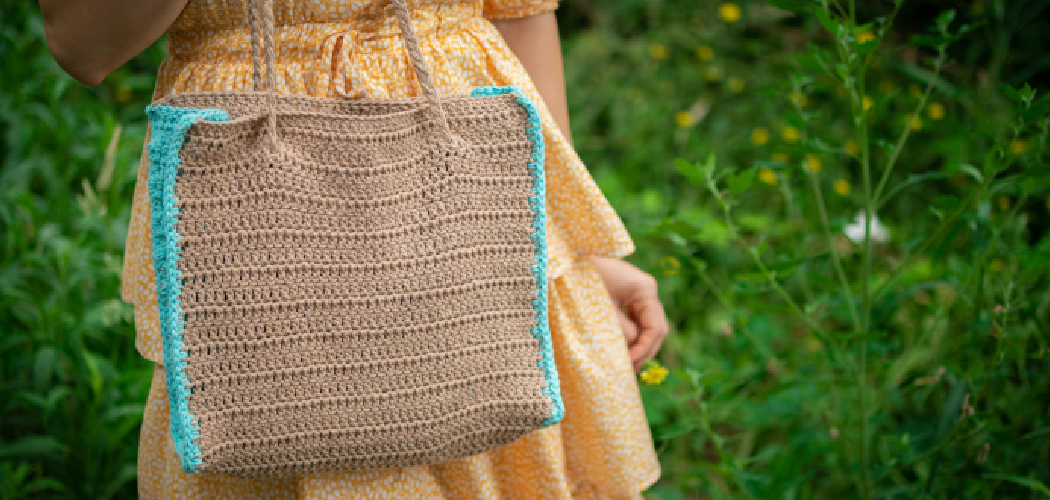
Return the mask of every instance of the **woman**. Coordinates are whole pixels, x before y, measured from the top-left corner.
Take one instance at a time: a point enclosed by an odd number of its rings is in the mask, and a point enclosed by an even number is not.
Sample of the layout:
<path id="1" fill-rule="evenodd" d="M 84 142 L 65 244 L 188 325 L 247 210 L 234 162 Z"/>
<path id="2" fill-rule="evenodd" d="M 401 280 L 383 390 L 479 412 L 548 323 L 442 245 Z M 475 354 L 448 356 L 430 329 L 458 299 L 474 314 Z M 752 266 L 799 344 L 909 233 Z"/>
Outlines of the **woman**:
<path id="1" fill-rule="evenodd" d="M 411 0 L 411 17 L 440 93 L 464 94 L 476 86 L 517 85 L 538 105 L 544 130 L 549 219 L 547 233 L 550 252 L 550 329 L 566 412 L 562 422 L 487 453 L 434 465 L 369 472 L 340 472 L 301 477 L 249 480 L 214 474 L 185 474 L 172 444 L 148 225 L 147 148 L 143 153 L 126 248 L 122 297 L 135 306 L 136 348 L 156 365 L 139 447 L 139 493 L 143 499 L 292 498 L 520 499 L 637 498 L 661 473 L 633 374 L 655 355 L 668 329 L 654 278 L 620 259 L 634 251 L 633 241 L 571 147 L 554 0 Z M 60 65 L 77 80 L 92 86 L 168 31 L 168 54 L 158 73 L 153 99 L 184 91 L 247 90 L 251 83 L 251 56 L 244 0 L 40 0 L 50 49 Z M 318 96 L 387 98 L 415 96 L 416 86 L 406 78 L 407 56 L 402 45 L 392 41 L 401 34 L 382 0 L 275 0 L 278 92 Z"/>

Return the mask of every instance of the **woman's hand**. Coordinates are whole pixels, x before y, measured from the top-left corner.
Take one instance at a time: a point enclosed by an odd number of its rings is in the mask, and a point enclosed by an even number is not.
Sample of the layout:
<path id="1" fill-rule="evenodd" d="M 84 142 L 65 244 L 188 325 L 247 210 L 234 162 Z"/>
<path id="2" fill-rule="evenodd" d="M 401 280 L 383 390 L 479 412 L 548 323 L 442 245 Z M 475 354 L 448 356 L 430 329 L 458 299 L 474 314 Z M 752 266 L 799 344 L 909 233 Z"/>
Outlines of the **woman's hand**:
<path id="1" fill-rule="evenodd" d="M 645 362 L 653 358 L 658 351 L 669 330 L 668 322 L 663 308 L 658 296 L 657 283 L 655 278 L 622 259 L 610 259 L 591 255 L 590 259 L 597 269 L 617 309 L 635 373 L 639 373 Z"/>

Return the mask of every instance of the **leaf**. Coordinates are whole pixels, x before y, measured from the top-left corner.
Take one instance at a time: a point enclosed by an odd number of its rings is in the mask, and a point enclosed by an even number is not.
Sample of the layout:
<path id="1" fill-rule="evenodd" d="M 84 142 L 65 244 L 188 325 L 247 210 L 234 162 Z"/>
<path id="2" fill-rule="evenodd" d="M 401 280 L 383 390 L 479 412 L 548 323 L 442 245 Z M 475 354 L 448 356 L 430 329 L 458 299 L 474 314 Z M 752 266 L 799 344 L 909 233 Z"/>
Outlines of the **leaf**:
<path id="1" fill-rule="evenodd" d="M 941 410 L 937 434 L 939 440 L 945 437 L 948 433 L 955 425 L 961 413 L 962 402 L 967 392 L 968 386 L 966 381 L 955 377 L 949 373 L 945 375 L 951 385 L 950 392 Z"/>
<path id="2" fill-rule="evenodd" d="M 1011 175 L 1003 177 L 995 181 L 991 186 L 989 190 L 989 195 L 993 196 L 1002 192 L 1015 193 L 1019 186 L 1019 182 L 1023 175 L 1017 174 L 1019 175 Z"/>
<path id="3" fill-rule="evenodd" d="M 896 185 L 891 191 L 887 193 L 879 200 L 877 200 L 877 207 L 881 207 L 890 199 L 902 190 L 910 186 L 934 179 L 946 179 L 951 177 L 951 174 L 943 172 L 931 172 L 923 174 L 911 174 L 902 182 Z"/>
<path id="4" fill-rule="evenodd" d="M 51 346 L 44 346 L 37 351 L 34 363 L 34 382 L 38 388 L 46 387 L 49 383 L 53 375 L 58 374 L 58 354 L 56 349 Z"/>
<path id="5" fill-rule="evenodd" d="M 936 25 L 942 30 L 946 30 L 950 24 L 955 18 L 956 12 L 953 8 L 939 14 L 936 20 Z"/>
<path id="6" fill-rule="evenodd" d="M 89 382 L 96 398 L 100 398 L 102 393 L 102 378 L 101 371 L 99 367 L 100 362 L 98 356 L 85 350 L 80 352 L 89 372 Z"/>
<path id="7" fill-rule="evenodd" d="M 1046 117 L 1047 113 L 1050 112 L 1050 92 L 1047 95 L 1033 103 L 1021 112 L 1022 121 L 1027 124 L 1037 121 Z"/>
<path id="8" fill-rule="evenodd" d="M 856 51 L 859 56 L 864 56 L 869 54 L 873 52 L 878 48 L 880 44 L 880 40 L 876 38 L 877 39 L 870 40 L 862 44 L 857 45 Z"/>
<path id="9" fill-rule="evenodd" d="M 824 9 L 814 9 L 814 13 L 822 27 L 832 35 L 836 36 L 840 33 L 842 26 L 833 20 Z"/>
<path id="10" fill-rule="evenodd" d="M 914 369 L 919 367 L 936 358 L 937 353 L 933 350 L 928 348 L 913 348 L 907 350 L 901 355 L 896 358 L 888 371 L 884 386 L 886 390 L 890 390 L 899 387 L 904 378 Z"/>
<path id="11" fill-rule="evenodd" d="M 958 170 L 969 175 L 976 180 L 981 183 L 983 183 L 983 176 L 981 172 L 971 165 L 961 165 Z"/>
<path id="12" fill-rule="evenodd" d="M 49 477 L 42 477 L 30 482 L 25 488 L 25 492 L 32 493 L 48 490 L 60 492 L 66 492 L 67 490 L 65 486 L 56 479 Z"/>
<path id="13" fill-rule="evenodd" d="M 1007 481 L 1022 486 L 1026 487 L 1034 491 L 1041 493 L 1048 498 L 1050 498 L 1050 488 L 1038 480 L 1032 478 L 1006 474 L 996 473 L 982 475 L 983 478 L 988 479 Z"/>
<path id="14" fill-rule="evenodd" d="M 1023 102 L 1022 96 L 1019 91 L 1008 84 L 1008 83 L 1003 82 L 1000 87 L 1004 94 L 1012 100 L 1019 104 Z"/>
<path id="15" fill-rule="evenodd" d="M 57 405 L 70 394 L 70 389 L 66 386 L 57 386 L 50 389 L 45 397 L 38 394 L 27 392 L 21 392 L 18 396 L 25 401 L 35 406 L 41 410 L 45 419 L 52 413 Z"/>
<path id="16" fill-rule="evenodd" d="M 745 213 L 747 214 L 742 214 L 737 217 L 737 222 L 741 228 L 751 231 L 762 233 L 768 232 L 773 224 L 771 219 L 767 216 L 755 213 Z"/>
<path id="17" fill-rule="evenodd" d="M 103 414 L 102 419 L 107 422 L 119 419 L 123 417 L 132 416 L 138 418 L 142 417 L 145 406 L 141 404 L 125 404 L 110 408 Z"/>
<path id="18" fill-rule="evenodd" d="M 785 163 L 778 160 L 757 160 L 752 163 L 753 168 L 757 169 L 768 168 L 774 170 L 782 169 L 785 168 Z"/>
<path id="19" fill-rule="evenodd" d="M 914 79 L 923 86 L 932 84 L 933 88 L 949 96 L 954 96 L 960 92 L 956 87 L 940 76 L 931 71 L 912 64 L 902 63 L 891 64 L 896 69 Z"/>
<path id="20" fill-rule="evenodd" d="M 752 185 L 754 179 L 756 174 L 756 170 L 752 168 L 749 168 L 732 176 L 728 179 L 730 192 L 733 197 L 737 197 Z"/>
<path id="21" fill-rule="evenodd" d="M 687 180 L 696 185 L 704 185 L 705 179 L 703 178 L 697 165 L 680 158 L 674 158 L 674 164 L 678 172 L 682 174 Z"/>
<path id="22" fill-rule="evenodd" d="M 838 153 L 843 150 L 839 148 L 834 148 L 828 145 L 822 140 L 819 138 L 814 138 L 806 143 L 815 151 L 825 153 Z"/>
<path id="23" fill-rule="evenodd" d="M 1020 92 L 1021 99 L 1027 107 L 1035 97 L 1035 90 L 1031 88 L 1029 83 L 1026 82 Z"/>
<path id="24" fill-rule="evenodd" d="M 658 225 L 655 229 L 655 233 L 668 232 L 677 234 L 689 240 L 694 240 L 700 231 L 700 228 L 691 223 L 681 219 L 677 219 L 667 218 Z"/>
<path id="25" fill-rule="evenodd" d="M 61 443 L 51 436 L 28 436 L 20 439 L 9 445 L 0 446 L 0 458 L 11 456 L 40 455 L 50 453 L 59 453 L 66 450 L 66 446 Z"/>
<path id="26" fill-rule="evenodd" d="M 664 440 L 668 440 L 685 435 L 697 429 L 694 423 L 688 424 L 674 424 L 659 434 L 657 439 Z"/>

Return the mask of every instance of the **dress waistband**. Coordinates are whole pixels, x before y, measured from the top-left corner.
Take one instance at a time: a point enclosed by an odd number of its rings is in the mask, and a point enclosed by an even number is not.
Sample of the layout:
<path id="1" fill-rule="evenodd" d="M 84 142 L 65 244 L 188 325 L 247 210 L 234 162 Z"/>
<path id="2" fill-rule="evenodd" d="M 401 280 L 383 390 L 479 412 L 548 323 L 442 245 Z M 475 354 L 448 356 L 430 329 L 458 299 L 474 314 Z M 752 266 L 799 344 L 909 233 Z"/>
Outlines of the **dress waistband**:
<path id="1" fill-rule="evenodd" d="M 336 36 L 354 44 L 353 50 L 367 52 L 387 50 L 394 44 L 401 45 L 401 34 L 393 10 L 383 9 L 340 18 L 336 13 L 319 17 L 331 17 L 331 20 L 314 20 L 276 19 L 275 46 L 278 51 L 278 62 L 316 57 L 318 52 Z M 197 27 L 173 28 L 168 32 L 167 47 L 169 57 L 174 59 L 216 62 L 250 61 L 251 51 L 249 40 L 250 32 L 246 24 L 228 27 Z M 455 34 L 471 24 L 484 21 L 481 10 L 471 3 L 455 3 L 437 8 L 416 8 L 411 11 L 412 22 L 421 43 L 426 45 L 429 39 Z"/>

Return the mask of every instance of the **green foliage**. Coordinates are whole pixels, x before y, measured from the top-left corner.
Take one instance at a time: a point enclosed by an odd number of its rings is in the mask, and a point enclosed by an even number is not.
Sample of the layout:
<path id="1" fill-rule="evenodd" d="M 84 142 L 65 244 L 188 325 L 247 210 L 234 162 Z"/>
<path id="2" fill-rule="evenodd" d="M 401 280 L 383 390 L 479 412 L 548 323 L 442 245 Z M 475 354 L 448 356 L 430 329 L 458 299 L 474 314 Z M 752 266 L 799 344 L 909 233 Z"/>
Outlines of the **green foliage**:
<path id="1" fill-rule="evenodd" d="M 149 364 L 134 350 L 131 307 L 120 301 L 119 289 L 122 255 L 133 188 L 145 132 L 142 110 L 149 97 L 160 54 L 157 46 L 114 74 L 106 83 L 90 89 L 74 81 L 58 67 L 46 47 L 42 23 L 35 2 L 7 2 L 0 6 L 0 52 L 6 62 L 0 85 L 0 142 L 3 166 L 0 176 L 0 324 L 4 330 L 0 351 L 0 497 L 13 500 L 24 498 L 127 498 L 135 496 L 136 441 L 151 374 Z"/>
<path id="2" fill-rule="evenodd" d="M 721 4 L 684 0 L 564 0 L 559 13 L 564 36 L 568 93 L 577 149 L 639 243 L 632 260 L 658 277 L 673 329 L 659 357 L 673 372 L 661 385 L 642 385 L 646 411 L 661 453 L 664 477 L 647 495 L 666 500 L 706 498 L 889 498 L 982 499 L 1045 498 L 1050 480 L 1050 380 L 1048 376 L 1050 182 L 1046 167 L 1047 116 L 1044 2 L 922 0 L 834 5 L 805 0 Z M 8 63 L 0 83 L 0 320 L 0 498 L 134 498 L 138 431 L 150 381 L 150 364 L 134 350 L 131 308 L 119 300 L 121 258 L 145 126 L 144 113 L 163 52 L 163 40 L 90 89 L 70 80 L 49 55 L 35 2 L 0 3 L 0 52 Z M 862 209 L 879 217 L 867 242 L 855 214 Z"/>
<path id="3" fill-rule="evenodd" d="M 774 0 L 736 4 L 663 2 L 644 30 L 624 31 L 600 16 L 567 44 L 566 68 L 577 149 L 640 245 L 634 262 L 656 274 L 674 327 L 659 357 L 673 372 L 664 384 L 642 387 L 649 419 L 662 452 L 663 480 L 649 493 L 664 499 L 695 498 L 1044 498 L 1050 481 L 1050 428 L 1048 371 L 1050 178 L 1046 171 L 1050 96 L 1016 79 L 1041 72 L 1018 59 L 1030 49 L 1008 45 L 1048 26 L 1027 16 L 1034 7 L 1011 2 L 974 2 L 958 13 L 942 2 L 835 2 L 811 0 Z M 876 214 L 877 222 L 865 224 L 865 213 Z"/>

